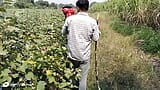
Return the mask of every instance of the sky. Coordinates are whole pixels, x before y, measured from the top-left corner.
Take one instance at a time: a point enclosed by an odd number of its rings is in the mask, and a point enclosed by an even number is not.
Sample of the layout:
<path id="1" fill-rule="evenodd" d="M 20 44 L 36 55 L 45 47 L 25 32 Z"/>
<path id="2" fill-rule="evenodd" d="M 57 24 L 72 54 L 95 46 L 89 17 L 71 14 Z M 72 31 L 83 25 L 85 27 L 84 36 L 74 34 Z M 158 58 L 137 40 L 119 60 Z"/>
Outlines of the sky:
<path id="1" fill-rule="evenodd" d="M 61 3 L 66 4 L 71 4 L 69 3 L 75 4 L 77 0 L 45 0 L 43 1 L 47 1 L 51 3 L 52 2 L 59 3 L 57 4 Z M 102 2 L 107 0 L 88 0 L 91 2 L 95 2 L 94 1 L 98 2 Z M 34 0 L 36 1 L 38 0 Z"/>

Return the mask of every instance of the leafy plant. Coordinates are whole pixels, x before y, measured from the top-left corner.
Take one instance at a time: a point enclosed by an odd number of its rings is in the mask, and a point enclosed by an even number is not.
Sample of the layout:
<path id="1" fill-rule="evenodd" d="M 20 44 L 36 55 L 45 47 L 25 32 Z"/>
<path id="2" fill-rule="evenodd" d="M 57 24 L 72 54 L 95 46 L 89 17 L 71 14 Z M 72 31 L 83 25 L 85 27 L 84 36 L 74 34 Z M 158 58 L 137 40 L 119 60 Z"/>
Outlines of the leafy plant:
<path id="1" fill-rule="evenodd" d="M 119 33 L 120 33 L 125 36 L 130 35 L 132 35 L 135 31 L 135 30 L 131 24 L 130 26 L 130 24 L 123 21 L 121 21 L 117 19 L 115 19 L 115 21 L 114 19 L 110 25 L 112 28 L 114 30 Z"/>
<path id="2" fill-rule="evenodd" d="M 146 29 L 148 28 L 145 28 L 141 30 L 138 34 L 138 39 L 141 40 L 145 40 L 141 43 L 141 47 L 144 51 L 149 52 L 155 54 L 153 53 L 158 53 L 160 50 L 160 32 L 156 32 L 150 28 Z"/>
<path id="3" fill-rule="evenodd" d="M 104 3 L 100 3 L 99 5 L 99 3 L 95 5 L 91 8 L 91 11 L 106 11 L 112 15 L 115 15 L 119 17 L 122 21 L 126 21 L 135 25 L 142 25 L 140 24 L 146 25 L 155 29 L 159 29 L 160 27 L 160 4 L 159 0 L 109 0 Z"/>
<path id="4" fill-rule="evenodd" d="M 50 10 L 19 10 L 13 11 L 15 10 L 10 10 L 4 15 L 4 19 L 3 21 L 0 25 L 2 26 L 0 28 L 1 32 L 2 50 L 7 52 L 0 56 L 0 85 L 2 85 L 2 87 L 5 82 L 8 82 L 10 86 L 11 85 L 16 83 L 16 84 L 20 86 L 24 89 L 31 87 L 34 89 L 40 90 L 49 89 L 52 85 L 52 88 L 69 88 L 76 87 L 72 85 L 72 79 L 75 78 L 79 79 L 79 74 L 75 75 L 76 72 L 79 72 L 79 69 L 75 70 L 72 67 L 72 65 L 67 59 L 65 44 L 65 40 L 63 38 L 61 34 L 61 27 L 63 22 L 63 18 L 61 13 L 53 13 L 58 11 Z"/>

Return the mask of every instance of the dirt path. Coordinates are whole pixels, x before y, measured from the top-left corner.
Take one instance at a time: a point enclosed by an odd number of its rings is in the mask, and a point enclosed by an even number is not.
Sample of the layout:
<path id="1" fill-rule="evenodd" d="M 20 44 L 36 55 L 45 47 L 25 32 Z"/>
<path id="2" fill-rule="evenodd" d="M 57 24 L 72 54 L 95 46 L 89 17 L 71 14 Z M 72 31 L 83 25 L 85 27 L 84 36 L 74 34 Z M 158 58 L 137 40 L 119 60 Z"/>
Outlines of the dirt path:
<path id="1" fill-rule="evenodd" d="M 150 61 L 149 63 L 147 62 L 150 56 L 148 55 L 146 55 L 141 51 L 135 47 L 133 40 L 133 36 L 127 37 L 125 37 L 115 32 L 110 28 L 109 24 L 111 21 L 108 15 L 105 12 L 101 13 L 101 14 L 99 22 L 101 31 L 101 37 L 98 43 L 98 53 L 97 58 L 98 56 L 98 62 L 99 74 L 100 82 L 102 89 L 103 90 L 129 90 L 132 88 L 131 87 L 136 89 L 137 90 L 144 87 L 146 84 L 148 85 L 152 84 L 150 82 L 150 76 L 152 76 L 148 74 L 152 74 L 152 67 L 149 65 Z M 89 90 L 96 90 L 95 87 L 95 80 L 94 61 L 94 55 L 92 55 L 92 59 L 91 63 L 92 63 L 89 76 L 88 81 Z M 146 86 L 147 90 L 149 88 L 154 88 L 151 86 Z M 141 79 L 145 81 L 142 82 L 137 79 Z M 97 14 L 93 15 L 96 16 L 96 15 Z M 138 89 L 135 88 L 140 88 Z"/>

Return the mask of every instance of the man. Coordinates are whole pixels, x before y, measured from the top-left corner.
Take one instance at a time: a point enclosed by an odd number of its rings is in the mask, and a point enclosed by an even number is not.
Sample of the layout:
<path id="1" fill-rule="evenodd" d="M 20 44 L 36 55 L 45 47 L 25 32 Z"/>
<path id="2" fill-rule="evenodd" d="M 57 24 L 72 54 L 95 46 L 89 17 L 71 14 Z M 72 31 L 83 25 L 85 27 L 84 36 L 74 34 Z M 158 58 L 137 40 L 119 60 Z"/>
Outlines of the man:
<path id="1" fill-rule="evenodd" d="M 67 39 L 68 39 L 67 43 L 68 55 L 69 58 L 73 64 L 75 68 L 80 68 L 81 70 L 81 77 L 79 83 L 79 90 L 86 90 L 87 84 L 86 85 L 87 79 L 87 77 L 90 66 L 90 55 L 91 51 L 90 50 L 91 46 L 91 42 L 93 41 L 97 41 L 99 38 L 99 33 L 100 35 L 99 29 L 97 23 L 97 21 L 89 16 L 87 12 L 89 8 L 89 1 L 87 0 L 78 0 L 76 3 L 78 14 L 67 17 L 63 27 L 62 28 L 62 33 L 63 35 L 67 35 Z"/>

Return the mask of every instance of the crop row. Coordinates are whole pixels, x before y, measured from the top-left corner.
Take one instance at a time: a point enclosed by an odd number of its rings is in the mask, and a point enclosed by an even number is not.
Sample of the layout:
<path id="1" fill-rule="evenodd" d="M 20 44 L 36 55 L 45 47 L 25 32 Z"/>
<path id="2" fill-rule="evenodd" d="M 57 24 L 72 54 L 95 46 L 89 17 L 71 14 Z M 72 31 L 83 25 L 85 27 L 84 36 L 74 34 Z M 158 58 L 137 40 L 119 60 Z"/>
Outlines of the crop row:
<path id="1" fill-rule="evenodd" d="M 60 30 L 61 32 L 61 27 L 64 19 L 62 15 L 59 11 L 53 10 L 33 10 L 28 9 L 24 10 L 7 10 L 7 12 L 1 12 L 0 31 L 1 50 L 0 57 L 0 85 L 3 87 L 10 87 L 8 86 L 20 87 L 27 90 L 33 88 L 31 89 L 43 90 L 46 88 L 68 88 L 73 87 L 72 82 L 72 78 L 79 77 L 74 75 L 76 71 L 72 69 L 72 64 L 69 64 L 71 63 L 67 61 L 66 49 L 64 45 L 65 45 L 65 41 L 62 36 Z"/>

